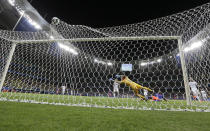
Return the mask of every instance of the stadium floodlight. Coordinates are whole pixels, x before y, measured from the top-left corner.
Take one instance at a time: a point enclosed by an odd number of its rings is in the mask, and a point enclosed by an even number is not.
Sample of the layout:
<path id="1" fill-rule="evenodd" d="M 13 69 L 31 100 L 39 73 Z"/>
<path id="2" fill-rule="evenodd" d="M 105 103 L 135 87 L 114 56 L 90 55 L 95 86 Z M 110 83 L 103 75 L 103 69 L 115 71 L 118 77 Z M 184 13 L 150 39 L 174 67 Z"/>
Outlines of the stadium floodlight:
<path id="1" fill-rule="evenodd" d="M 145 66 L 149 63 L 142 62 L 141 65 L 141 66 Z"/>
<path id="2" fill-rule="evenodd" d="M 98 59 L 94 59 L 94 62 L 98 62 Z"/>
<path id="3" fill-rule="evenodd" d="M 54 39 L 54 38 L 51 34 L 50 39 Z"/>
<path id="4" fill-rule="evenodd" d="M 35 25 L 33 26 L 37 29 L 42 29 L 40 25 L 38 23 L 34 22 L 30 24 Z"/>
<path id="5" fill-rule="evenodd" d="M 15 0 L 8 0 L 9 4 L 12 4 L 10 5 L 15 6 Z"/>
<path id="6" fill-rule="evenodd" d="M 20 6 L 15 6 L 15 0 L 8 0 L 9 4 L 15 8 L 17 9 L 18 13 L 22 16 L 24 14 L 24 10 L 22 10 Z"/>
<path id="7" fill-rule="evenodd" d="M 158 59 L 157 62 L 161 62 L 162 60 L 163 59 Z"/>
<path id="8" fill-rule="evenodd" d="M 17 9 L 20 15 L 22 16 L 25 12 L 26 11 L 20 10 L 22 9 Z"/>
<path id="9" fill-rule="evenodd" d="M 27 21 L 33 26 L 37 29 L 40 30 L 43 28 L 36 22 L 28 15 L 27 14 L 23 14 L 23 17 L 26 18 Z"/>
<path id="10" fill-rule="evenodd" d="M 193 43 L 192 44 L 184 49 L 184 52 L 188 52 L 192 50 L 196 49 L 202 46 L 203 44 L 203 42 L 202 41 L 198 41 Z"/>
<path id="11" fill-rule="evenodd" d="M 107 63 L 108 66 L 112 66 L 114 64 L 110 62 Z"/>
<path id="12" fill-rule="evenodd" d="M 59 47 L 75 55 L 78 55 L 78 52 L 75 50 L 66 45 L 59 43 L 58 42 Z"/>
<path id="13" fill-rule="evenodd" d="M 152 64 L 157 63 L 158 62 L 159 64 L 162 60 L 160 57 L 159 59 L 148 62 L 143 62 L 139 65 L 144 66 Z"/>
<path id="14" fill-rule="evenodd" d="M 106 62 L 101 60 L 99 60 L 95 58 L 94 61 L 96 63 L 106 65 L 110 65 L 108 66 L 114 65 L 110 62 Z"/>

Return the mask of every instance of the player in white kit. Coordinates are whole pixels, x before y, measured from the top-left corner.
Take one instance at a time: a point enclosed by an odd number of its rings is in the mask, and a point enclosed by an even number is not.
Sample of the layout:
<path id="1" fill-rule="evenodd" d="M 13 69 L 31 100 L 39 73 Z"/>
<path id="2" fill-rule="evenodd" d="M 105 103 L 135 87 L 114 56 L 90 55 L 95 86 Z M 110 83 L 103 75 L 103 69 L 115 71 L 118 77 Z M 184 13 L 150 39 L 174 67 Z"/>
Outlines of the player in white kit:
<path id="1" fill-rule="evenodd" d="M 143 92 L 144 90 L 144 96 L 147 101 L 148 97 L 148 90 L 144 89 Z"/>
<path id="2" fill-rule="evenodd" d="M 61 86 L 62 90 L 61 94 L 62 93 L 63 96 L 65 94 L 66 86 Z"/>
<path id="3" fill-rule="evenodd" d="M 195 96 L 198 101 L 201 101 L 200 98 L 199 94 L 200 95 L 198 88 L 197 90 L 197 84 L 198 86 L 197 82 L 194 81 L 192 77 L 190 77 L 190 80 L 189 85 L 191 89 L 193 96 Z"/>
<path id="4" fill-rule="evenodd" d="M 207 101 L 208 100 L 208 96 L 205 90 L 203 88 L 201 91 L 202 99 L 203 101 Z"/>
<path id="5" fill-rule="evenodd" d="M 119 96 L 119 88 L 120 84 L 117 82 L 117 78 L 116 80 L 115 78 L 113 86 L 113 90 L 114 94 L 113 92 L 114 97 Z"/>

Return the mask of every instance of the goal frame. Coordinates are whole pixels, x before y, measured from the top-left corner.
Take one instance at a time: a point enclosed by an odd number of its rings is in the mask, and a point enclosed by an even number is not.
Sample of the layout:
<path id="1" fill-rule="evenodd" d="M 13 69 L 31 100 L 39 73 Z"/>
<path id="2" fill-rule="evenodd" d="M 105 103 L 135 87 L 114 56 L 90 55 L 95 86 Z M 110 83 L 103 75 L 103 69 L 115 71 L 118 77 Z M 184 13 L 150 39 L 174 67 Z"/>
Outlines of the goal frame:
<path id="1" fill-rule="evenodd" d="M 0 79 L 0 92 L 1 92 L 8 70 L 14 54 L 15 50 L 17 44 L 23 44 L 32 43 L 36 44 L 36 43 L 55 42 L 75 42 L 94 41 L 110 41 L 129 40 L 177 40 L 178 48 L 181 62 L 181 66 L 183 75 L 185 89 L 186 101 L 188 106 L 192 104 L 190 93 L 190 90 L 188 76 L 185 61 L 184 48 L 181 46 L 183 45 L 181 36 L 145 36 L 139 37 L 139 36 L 137 37 L 111 37 L 93 38 L 83 38 L 65 39 L 52 39 L 34 40 L 7 40 L 9 41 L 13 42 L 12 43 L 11 49 L 10 49 L 8 57 L 3 71 L 2 76 Z"/>

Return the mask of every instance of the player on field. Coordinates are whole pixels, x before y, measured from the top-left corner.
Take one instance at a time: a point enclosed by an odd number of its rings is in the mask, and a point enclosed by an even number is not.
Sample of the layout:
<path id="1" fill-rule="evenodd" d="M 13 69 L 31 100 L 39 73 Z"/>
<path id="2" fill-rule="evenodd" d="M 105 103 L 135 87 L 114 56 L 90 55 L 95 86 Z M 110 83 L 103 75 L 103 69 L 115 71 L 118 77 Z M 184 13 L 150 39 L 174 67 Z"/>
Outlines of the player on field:
<path id="1" fill-rule="evenodd" d="M 61 94 L 64 95 L 65 94 L 66 86 L 61 86 L 62 91 Z"/>
<path id="2" fill-rule="evenodd" d="M 144 96 L 147 101 L 148 97 L 148 90 L 144 89 L 143 92 L 144 90 Z"/>
<path id="3" fill-rule="evenodd" d="M 120 84 L 116 81 L 119 81 L 116 79 L 114 80 L 113 89 L 113 94 L 115 98 L 117 96 L 118 98 L 119 94 L 119 88 Z"/>
<path id="4" fill-rule="evenodd" d="M 148 98 L 152 100 L 155 101 L 162 101 L 156 96 L 152 96 Z"/>
<path id="5" fill-rule="evenodd" d="M 189 85 L 190 86 L 193 96 L 199 101 L 201 101 L 200 98 L 199 94 L 200 95 L 198 88 L 197 90 L 197 84 L 198 86 L 197 82 L 194 81 L 192 77 L 190 77 L 189 82 L 190 80 Z"/>
<path id="6" fill-rule="evenodd" d="M 202 100 L 205 101 L 206 101 L 209 99 L 207 98 L 208 96 L 205 90 L 203 89 L 201 89 Z"/>
<path id="7" fill-rule="evenodd" d="M 164 101 L 162 100 L 167 101 L 169 101 L 161 94 L 163 93 L 159 92 L 154 95 L 149 96 L 148 99 L 151 99 L 153 101 Z"/>
<path id="8" fill-rule="evenodd" d="M 144 89 L 149 91 L 153 91 L 152 90 L 146 87 L 144 87 L 134 82 L 127 77 L 128 76 L 123 75 L 121 76 L 119 77 L 121 77 L 121 81 L 115 80 L 120 84 L 122 84 L 123 83 L 130 87 L 134 92 L 136 96 L 138 96 L 140 98 L 145 99 L 145 97 L 139 94 L 139 89 Z"/>

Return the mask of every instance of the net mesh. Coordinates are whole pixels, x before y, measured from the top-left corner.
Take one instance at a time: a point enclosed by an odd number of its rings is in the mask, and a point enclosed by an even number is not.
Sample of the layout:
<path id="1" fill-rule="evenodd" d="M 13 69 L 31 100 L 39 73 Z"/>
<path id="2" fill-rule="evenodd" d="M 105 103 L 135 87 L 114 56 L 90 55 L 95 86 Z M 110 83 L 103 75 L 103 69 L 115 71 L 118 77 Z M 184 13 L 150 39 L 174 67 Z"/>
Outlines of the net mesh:
<path id="1" fill-rule="evenodd" d="M 0 53 L 0 87 L 1 91 L 0 96 L 1 100 L 41 103 L 98 107 L 154 110 L 178 110 L 209 111 L 210 107 L 208 97 L 210 87 L 210 70 L 209 66 L 210 62 L 209 43 L 209 3 L 183 12 L 172 15 L 140 23 L 113 27 L 101 28 L 93 28 L 81 25 L 70 25 L 56 18 L 52 20 L 50 31 L 28 32 L 0 31 L 1 42 L 0 45 L 1 52 Z M 143 88 L 145 87 L 152 89 L 147 93 Z M 129 80 L 125 83 L 123 76 L 126 76 Z M 12 49 L 15 49 L 13 53 Z M 196 86 L 195 88 L 192 83 Z"/>

